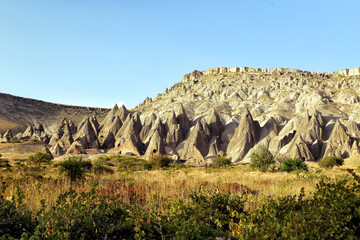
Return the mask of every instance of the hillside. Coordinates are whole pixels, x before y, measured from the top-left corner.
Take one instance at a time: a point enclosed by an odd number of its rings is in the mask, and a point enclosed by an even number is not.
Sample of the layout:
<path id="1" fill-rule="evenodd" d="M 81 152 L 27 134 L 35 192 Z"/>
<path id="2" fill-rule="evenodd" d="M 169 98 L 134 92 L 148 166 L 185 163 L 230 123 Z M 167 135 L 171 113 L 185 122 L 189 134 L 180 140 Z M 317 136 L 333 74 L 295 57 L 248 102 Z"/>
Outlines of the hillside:
<path id="1" fill-rule="evenodd" d="M 6 95 L 2 95 L 0 116 L 6 126 L 31 124 L 26 131 L 14 137 L 10 132 L 2 134 L 3 140 L 18 139 L 36 139 L 46 143 L 53 155 L 85 154 L 90 149 L 117 154 L 132 154 L 148 159 L 155 153 L 167 154 L 174 159 L 186 160 L 193 165 L 203 165 L 210 162 L 215 156 L 227 156 L 234 162 L 248 162 L 251 154 L 260 146 L 265 146 L 275 155 L 280 158 L 289 157 L 299 157 L 307 161 L 314 161 L 326 156 L 337 155 L 346 158 L 360 153 L 360 68 L 350 69 L 327 73 L 318 73 L 286 68 L 268 69 L 236 67 L 234 68 L 214 68 L 203 71 L 197 71 L 184 75 L 182 81 L 154 98 L 146 98 L 144 102 L 131 111 L 115 105 L 112 110 L 67 106 L 48 103 Z M 43 126 L 34 123 L 40 121 Z"/>
<path id="2" fill-rule="evenodd" d="M 19 97 L 7 94 L 0 93 L 0 132 L 2 133 L 8 129 L 12 129 L 15 133 L 19 131 L 24 131 L 28 124 L 42 123 L 51 134 L 55 126 L 56 126 L 65 118 L 69 119 L 77 123 L 87 115 L 97 115 L 101 118 L 109 111 L 108 109 L 74 106 L 64 105 L 51 103 L 32 99 Z"/>

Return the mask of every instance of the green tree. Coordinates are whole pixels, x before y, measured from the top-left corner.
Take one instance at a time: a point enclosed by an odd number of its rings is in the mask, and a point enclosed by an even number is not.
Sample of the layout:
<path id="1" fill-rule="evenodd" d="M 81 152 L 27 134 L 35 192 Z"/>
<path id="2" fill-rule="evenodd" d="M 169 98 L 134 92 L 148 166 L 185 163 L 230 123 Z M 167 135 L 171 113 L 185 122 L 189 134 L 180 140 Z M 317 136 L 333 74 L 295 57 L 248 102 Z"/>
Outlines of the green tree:
<path id="1" fill-rule="evenodd" d="M 321 168 L 330 169 L 331 169 L 335 166 L 342 166 L 344 163 L 344 161 L 342 157 L 333 156 L 329 156 L 321 159 L 318 163 Z"/>
<path id="2" fill-rule="evenodd" d="M 32 155 L 28 157 L 28 161 L 30 164 L 34 164 L 34 165 L 38 166 L 43 163 L 50 163 L 50 161 L 54 158 L 48 153 L 44 153 L 39 151 Z"/>
<path id="3" fill-rule="evenodd" d="M 253 152 L 250 156 L 251 162 L 251 167 L 255 169 L 257 169 L 264 172 L 267 171 L 270 165 L 275 163 L 274 158 L 274 157 L 270 151 L 264 146 L 261 146 Z"/>
<path id="4" fill-rule="evenodd" d="M 218 168 L 231 166 L 232 164 L 231 160 L 225 157 L 218 157 L 213 159 L 212 158 L 212 163 L 213 167 Z"/>
<path id="5" fill-rule="evenodd" d="M 299 170 L 308 171 L 308 169 L 307 164 L 303 162 L 300 158 L 288 158 L 283 161 L 280 168 L 279 167 L 279 171 L 284 171 L 288 172 L 295 171 Z"/>
<path id="6" fill-rule="evenodd" d="M 65 175 L 69 177 L 71 181 L 81 180 L 84 179 L 85 173 L 86 171 L 91 169 L 92 165 L 90 161 L 83 161 L 81 157 L 80 158 L 76 157 L 69 157 L 68 159 L 58 164 L 59 167 L 60 165 L 60 172 L 65 173 Z"/>

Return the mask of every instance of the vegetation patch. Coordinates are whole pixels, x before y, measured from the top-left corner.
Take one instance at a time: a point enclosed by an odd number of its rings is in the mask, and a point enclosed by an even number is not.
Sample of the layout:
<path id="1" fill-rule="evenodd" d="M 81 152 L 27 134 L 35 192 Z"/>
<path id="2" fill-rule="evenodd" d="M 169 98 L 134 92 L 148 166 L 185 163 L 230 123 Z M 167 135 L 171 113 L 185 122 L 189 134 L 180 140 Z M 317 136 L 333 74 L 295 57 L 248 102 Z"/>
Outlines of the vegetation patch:
<path id="1" fill-rule="evenodd" d="M 294 171 L 308 171 L 308 168 L 306 163 L 299 158 L 288 158 L 283 161 L 279 169 L 279 171 L 291 172 Z"/>
<path id="2" fill-rule="evenodd" d="M 342 166 L 344 163 L 344 161 L 342 157 L 333 156 L 329 156 L 321 159 L 318 163 L 321 168 L 330 169 L 331 169 L 335 166 Z"/>
<path id="3" fill-rule="evenodd" d="M 264 146 L 261 146 L 253 152 L 250 157 L 251 161 L 251 167 L 255 169 L 259 170 L 263 172 L 267 171 L 270 166 L 275 163 L 274 157 L 270 151 Z"/>

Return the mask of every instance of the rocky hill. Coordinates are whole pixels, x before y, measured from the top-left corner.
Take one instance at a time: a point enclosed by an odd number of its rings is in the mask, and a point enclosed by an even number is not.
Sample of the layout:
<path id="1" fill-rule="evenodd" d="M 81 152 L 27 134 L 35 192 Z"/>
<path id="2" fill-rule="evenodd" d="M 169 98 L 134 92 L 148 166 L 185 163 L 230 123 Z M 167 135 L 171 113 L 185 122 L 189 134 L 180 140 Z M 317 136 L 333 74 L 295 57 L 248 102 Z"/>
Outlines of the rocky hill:
<path id="1" fill-rule="evenodd" d="M 41 123 L 51 135 L 59 123 L 65 118 L 73 121 L 76 123 L 80 122 L 86 115 L 98 115 L 98 117 L 103 118 L 110 109 L 105 109 L 86 107 L 73 106 L 56 104 L 37 100 L 19 97 L 7 94 L 0 93 L 0 134 L 9 129 L 14 133 L 25 130 L 28 125 Z"/>
<path id="2" fill-rule="evenodd" d="M 181 82 L 168 89 L 162 94 L 158 94 L 154 99 L 146 98 L 144 102 L 131 111 L 115 105 L 102 120 L 101 115 L 106 111 L 93 109 L 90 115 L 83 111 L 85 116 L 80 123 L 64 119 L 56 128 L 53 135 L 48 134 L 38 125 L 29 125 L 26 131 L 16 137 L 21 139 L 32 138 L 46 142 L 53 155 L 74 154 L 82 154 L 93 148 L 110 153 L 133 154 L 148 158 L 155 153 L 164 153 L 176 159 L 181 159 L 193 164 L 202 165 L 216 156 L 228 156 L 235 162 L 247 162 L 251 153 L 262 144 L 279 157 L 299 157 L 308 161 L 317 160 L 324 156 L 335 155 L 346 157 L 360 153 L 360 68 L 343 70 L 329 73 L 318 73 L 292 69 L 280 69 L 234 68 L 214 68 L 203 71 L 197 71 L 184 75 Z M 49 113 L 48 119 L 61 119 L 65 116 L 57 114 L 67 112 L 63 109 Z M 8 132 L 2 135 L 4 141 L 15 137 Z M 23 104 L 17 108 L 24 108 Z"/>

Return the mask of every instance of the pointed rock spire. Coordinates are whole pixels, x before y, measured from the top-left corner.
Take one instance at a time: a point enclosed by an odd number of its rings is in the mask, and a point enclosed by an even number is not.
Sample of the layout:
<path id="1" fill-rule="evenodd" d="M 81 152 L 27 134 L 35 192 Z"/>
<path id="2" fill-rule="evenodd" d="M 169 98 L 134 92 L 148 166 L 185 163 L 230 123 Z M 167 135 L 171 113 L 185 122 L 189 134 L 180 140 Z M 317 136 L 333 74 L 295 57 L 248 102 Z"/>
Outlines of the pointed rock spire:
<path id="1" fill-rule="evenodd" d="M 222 133 L 224 129 L 224 127 L 221 121 L 219 116 L 215 110 L 216 109 L 212 109 L 209 116 L 208 115 L 207 122 L 213 136 L 221 136 Z"/>
<path id="2" fill-rule="evenodd" d="M 145 154 L 145 159 L 149 159 L 153 154 L 165 154 L 165 144 L 164 140 L 159 132 L 160 131 L 155 131 L 155 132 L 152 136 L 146 151 Z"/>
<path id="3" fill-rule="evenodd" d="M 227 149 L 227 153 L 231 158 L 233 162 L 241 161 L 246 154 L 259 140 L 260 127 L 258 122 L 253 120 L 252 116 L 248 109 L 246 109 L 241 118 L 238 126 L 235 131 L 235 132 L 230 141 Z"/>
<path id="4" fill-rule="evenodd" d="M 324 156 L 339 156 L 345 158 L 350 156 L 351 150 L 351 139 L 349 135 L 347 133 L 345 128 L 342 123 L 338 120 L 337 120 L 329 138 L 327 142 L 327 146 L 325 151 Z"/>
<path id="5" fill-rule="evenodd" d="M 180 104 L 177 116 L 176 118 L 178 123 L 180 124 L 180 127 L 182 131 L 184 136 L 186 136 L 187 133 L 190 128 L 190 122 L 187 115 L 185 110 L 181 102 Z"/>

